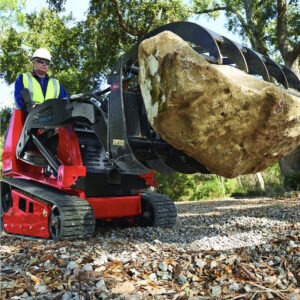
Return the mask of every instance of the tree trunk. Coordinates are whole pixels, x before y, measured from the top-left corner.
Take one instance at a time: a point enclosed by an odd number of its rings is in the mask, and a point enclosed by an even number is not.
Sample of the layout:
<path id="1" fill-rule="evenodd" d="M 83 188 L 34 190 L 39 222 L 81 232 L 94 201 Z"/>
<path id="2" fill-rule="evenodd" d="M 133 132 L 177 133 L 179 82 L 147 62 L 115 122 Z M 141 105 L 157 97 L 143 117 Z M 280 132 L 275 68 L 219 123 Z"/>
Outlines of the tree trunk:
<path id="1" fill-rule="evenodd" d="M 286 156 L 282 158 L 279 162 L 279 163 L 281 170 L 283 176 L 285 177 L 288 175 L 290 175 L 300 171 L 300 146 L 293 151 L 293 152 Z"/>
<path id="2" fill-rule="evenodd" d="M 255 174 L 256 177 L 258 181 L 259 187 L 262 192 L 265 192 L 265 185 L 263 177 L 261 173 L 262 172 L 259 172 Z"/>

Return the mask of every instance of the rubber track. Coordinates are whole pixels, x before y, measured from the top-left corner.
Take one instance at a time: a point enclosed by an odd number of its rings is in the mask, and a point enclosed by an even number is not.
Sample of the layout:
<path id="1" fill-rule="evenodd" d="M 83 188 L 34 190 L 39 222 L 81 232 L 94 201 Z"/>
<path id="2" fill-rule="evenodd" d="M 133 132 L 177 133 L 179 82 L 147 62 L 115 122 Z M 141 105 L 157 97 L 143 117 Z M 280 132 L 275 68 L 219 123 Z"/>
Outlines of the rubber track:
<path id="1" fill-rule="evenodd" d="M 165 228 L 169 228 L 174 226 L 176 222 L 177 216 L 177 212 L 176 207 L 171 199 L 167 196 L 155 193 L 142 191 L 144 192 L 141 192 L 141 197 L 146 199 L 151 202 L 152 205 L 154 209 L 155 216 L 155 220 L 153 225 L 156 226 Z"/>
<path id="2" fill-rule="evenodd" d="M 90 205 L 87 201 L 75 196 L 69 195 L 49 187 L 29 180 L 10 178 L 3 178 L 1 181 L 8 184 L 29 195 L 37 200 L 41 200 L 55 206 L 59 209 L 61 217 L 61 231 L 59 240 L 65 240 L 86 239 L 92 236 L 95 230 L 95 220 L 93 211 Z"/>

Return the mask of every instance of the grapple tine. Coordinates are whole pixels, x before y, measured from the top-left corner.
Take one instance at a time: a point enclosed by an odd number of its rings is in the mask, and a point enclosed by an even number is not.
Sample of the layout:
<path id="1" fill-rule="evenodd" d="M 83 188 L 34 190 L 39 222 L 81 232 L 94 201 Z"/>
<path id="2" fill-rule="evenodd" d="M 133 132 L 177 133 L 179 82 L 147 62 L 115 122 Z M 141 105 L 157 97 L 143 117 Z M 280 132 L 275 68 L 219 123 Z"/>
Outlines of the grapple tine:
<path id="1" fill-rule="evenodd" d="M 186 41 L 192 43 L 193 48 L 200 54 L 209 53 L 209 55 L 204 57 L 209 60 L 218 64 L 222 64 L 222 56 L 219 48 L 217 43 L 213 37 L 209 30 L 197 24 L 189 22 L 173 22 L 175 23 L 170 23 L 162 26 L 154 30 L 144 37 L 143 40 L 151 37 L 166 30 L 168 30 L 176 34 Z"/>
<path id="2" fill-rule="evenodd" d="M 173 149 L 170 150 L 170 153 L 164 153 L 164 151 L 160 151 L 160 149 L 155 149 L 157 155 L 164 164 L 169 168 L 174 171 L 186 174 L 191 174 L 199 172 L 208 173 L 210 172 L 201 164 L 195 161 L 181 152 L 173 148 Z"/>
<path id="3" fill-rule="evenodd" d="M 263 56 L 255 51 L 247 47 L 243 47 L 243 52 L 244 56 L 246 59 L 250 75 L 251 74 L 256 74 L 262 76 L 264 80 L 269 81 L 270 81 L 269 71 L 268 70 L 263 59 Z"/>
<path id="4" fill-rule="evenodd" d="M 208 61 L 212 63 L 232 65 L 242 70 L 247 73 L 260 76 L 266 81 L 271 81 L 270 76 L 274 78 L 286 88 L 290 87 L 300 91 L 300 82 L 298 77 L 289 69 L 279 64 L 267 57 L 247 47 L 241 45 L 200 25 L 187 21 L 182 22 L 175 22 L 164 25 L 152 31 L 142 38 L 130 51 L 123 55 L 119 61 L 121 61 L 125 72 L 131 72 L 132 66 L 138 61 L 138 49 L 141 42 L 145 39 L 150 38 L 164 31 L 169 30 L 191 44 L 195 51 L 196 51 Z"/>
<path id="5" fill-rule="evenodd" d="M 223 64 L 227 65 L 231 65 L 234 64 L 239 68 L 245 72 L 247 73 L 249 72 L 247 63 L 245 58 L 242 52 L 242 46 L 235 42 L 225 37 L 214 32 L 209 30 L 209 31 L 218 44 L 218 45 L 220 49 L 223 61 Z"/>
<path id="6" fill-rule="evenodd" d="M 297 90 L 300 91 L 300 81 L 298 77 L 288 68 L 282 65 L 281 66 L 282 70 L 284 73 L 287 80 L 288 84 L 289 87 Z"/>
<path id="7" fill-rule="evenodd" d="M 248 66 L 245 58 L 242 52 L 242 47 L 240 46 L 236 43 L 225 37 L 223 37 L 224 41 L 221 47 L 221 52 L 225 54 L 231 62 L 232 60 L 236 65 L 236 66 L 247 73 L 249 72 Z"/>
<path id="8" fill-rule="evenodd" d="M 125 71 L 129 71 L 138 58 L 138 50 L 140 43 L 144 40 L 152 37 L 162 32 L 167 30 L 172 32 L 180 37 L 184 40 L 191 43 L 194 50 L 206 58 L 209 62 L 215 63 L 222 64 L 222 55 L 217 43 L 209 31 L 205 28 L 197 24 L 186 21 L 184 22 L 176 22 L 167 24 L 155 29 L 142 38 L 130 51 L 126 53 L 119 59 L 119 63 L 122 62 L 124 68 L 126 68 Z"/>
<path id="9" fill-rule="evenodd" d="M 288 84 L 287 79 L 280 65 L 276 62 L 267 57 L 264 57 L 266 62 L 267 63 L 265 63 L 269 72 L 269 75 L 272 76 L 280 83 L 286 88 L 288 88 Z"/>
<path id="10" fill-rule="evenodd" d="M 162 160 L 158 159 L 154 160 L 147 160 L 147 163 L 151 169 L 153 169 L 158 172 L 160 173 L 167 174 L 171 174 L 175 172 L 175 170 L 174 170 L 165 164 Z"/>

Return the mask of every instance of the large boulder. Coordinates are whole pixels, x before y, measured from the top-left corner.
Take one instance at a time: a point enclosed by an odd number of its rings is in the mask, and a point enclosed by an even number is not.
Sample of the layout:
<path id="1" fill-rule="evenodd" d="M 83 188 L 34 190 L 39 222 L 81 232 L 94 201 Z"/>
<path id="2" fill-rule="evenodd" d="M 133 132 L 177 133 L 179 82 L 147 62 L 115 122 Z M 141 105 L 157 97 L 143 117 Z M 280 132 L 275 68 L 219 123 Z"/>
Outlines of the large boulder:
<path id="1" fill-rule="evenodd" d="M 196 52 L 192 49 L 190 45 L 172 32 L 165 31 L 151 38 L 144 40 L 139 47 L 139 81 L 149 121 L 157 133 L 170 144 L 201 163 L 211 172 L 229 178 L 235 177 L 239 175 L 259 172 L 295 149 L 300 143 L 300 95 L 293 91 L 287 90 L 277 85 L 262 80 L 230 66 L 210 64 Z"/>

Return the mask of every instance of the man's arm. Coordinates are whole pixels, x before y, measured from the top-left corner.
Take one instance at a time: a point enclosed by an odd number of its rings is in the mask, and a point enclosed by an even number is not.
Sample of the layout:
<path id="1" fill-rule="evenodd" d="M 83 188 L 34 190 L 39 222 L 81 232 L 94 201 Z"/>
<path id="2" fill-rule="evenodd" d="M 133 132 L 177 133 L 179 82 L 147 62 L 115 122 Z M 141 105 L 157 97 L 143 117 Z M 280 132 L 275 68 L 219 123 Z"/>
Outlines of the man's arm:
<path id="1" fill-rule="evenodd" d="M 14 94 L 15 100 L 15 104 L 17 109 L 24 109 L 24 102 L 22 97 L 21 92 L 24 88 L 23 81 L 23 77 L 21 73 L 16 80 L 15 85 Z"/>
<path id="2" fill-rule="evenodd" d="M 64 98 L 68 97 L 68 94 L 64 88 L 62 84 L 60 84 L 60 91 L 59 98 Z"/>

